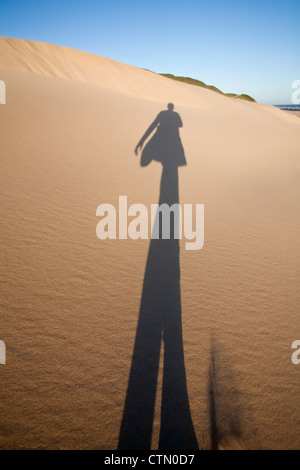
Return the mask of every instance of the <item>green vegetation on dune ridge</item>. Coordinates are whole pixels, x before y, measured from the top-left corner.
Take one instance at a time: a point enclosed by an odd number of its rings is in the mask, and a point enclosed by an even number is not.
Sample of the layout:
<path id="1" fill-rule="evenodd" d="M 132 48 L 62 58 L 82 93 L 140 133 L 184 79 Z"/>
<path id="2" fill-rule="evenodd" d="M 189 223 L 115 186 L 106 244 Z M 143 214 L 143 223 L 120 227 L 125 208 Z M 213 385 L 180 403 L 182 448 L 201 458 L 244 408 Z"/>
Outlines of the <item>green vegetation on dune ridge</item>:
<path id="1" fill-rule="evenodd" d="M 192 85 L 202 87 L 218 93 L 224 96 L 241 99 L 253 102 L 256 102 L 255 99 L 250 96 L 246 94 L 236 95 L 238 94 L 230 93 L 224 93 L 216 87 L 214 86 L 207 85 L 203 82 L 202 81 L 187 77 L 175 76 L 171 74 L 159 74 L 162 76 L 178 81 Z"/>

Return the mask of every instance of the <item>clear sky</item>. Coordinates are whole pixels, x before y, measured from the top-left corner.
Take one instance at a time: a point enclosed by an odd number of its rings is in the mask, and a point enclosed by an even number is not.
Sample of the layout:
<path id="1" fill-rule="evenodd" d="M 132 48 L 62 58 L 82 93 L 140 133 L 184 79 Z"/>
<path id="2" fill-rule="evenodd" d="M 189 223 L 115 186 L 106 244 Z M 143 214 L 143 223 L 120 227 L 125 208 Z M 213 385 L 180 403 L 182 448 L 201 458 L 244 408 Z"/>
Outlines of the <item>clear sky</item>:
<path id="1" fill-rule="evenodd" d="M 180 0 L 105 0 L 0 0 L 0 36 L 28 39 L 56 44 L 82 50 L 161 73 L 171 73 L 195 78 L 216 86 L 225 92 L 248 93 L 258 101 L 273 104 L 291 104 L 292 86 L 293 80 L 300 80 L 300 0 Z"/>

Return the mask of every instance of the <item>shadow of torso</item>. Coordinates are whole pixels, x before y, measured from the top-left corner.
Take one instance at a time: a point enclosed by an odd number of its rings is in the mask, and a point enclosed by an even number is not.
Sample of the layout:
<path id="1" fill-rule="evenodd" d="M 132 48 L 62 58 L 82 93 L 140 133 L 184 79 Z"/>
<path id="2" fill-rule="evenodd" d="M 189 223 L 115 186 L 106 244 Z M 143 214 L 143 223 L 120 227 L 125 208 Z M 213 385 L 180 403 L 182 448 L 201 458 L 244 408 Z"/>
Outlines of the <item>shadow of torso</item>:
<path id="1" fill-rule="evenodd" d="M 166 110 L 159 113 L 157 117 L 148 129 L 141 140 L 144 141 L 156 127 L 157 128 L 156 132 L 146 145 L 142 153 L 141 160 L 141 166 L 146 166 L 153 160 L 161 162 L 163 166 L 182 166 L 186 165 L 186 160 L 179 133 L 179 128 L 182 127 L 182 121 L 178 113 L 170 110 Z"/>

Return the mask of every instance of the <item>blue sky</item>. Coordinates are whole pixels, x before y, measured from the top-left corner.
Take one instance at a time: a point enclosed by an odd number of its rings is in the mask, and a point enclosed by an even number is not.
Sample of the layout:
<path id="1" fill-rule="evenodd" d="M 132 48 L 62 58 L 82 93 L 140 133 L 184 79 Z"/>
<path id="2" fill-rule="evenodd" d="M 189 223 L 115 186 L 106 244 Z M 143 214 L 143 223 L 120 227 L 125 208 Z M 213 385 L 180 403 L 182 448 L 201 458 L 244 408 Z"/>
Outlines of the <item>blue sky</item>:
<path id="1" fill-rule="evenodd" d="M 160 73 L 169 73 L 193 77 L 218 87 L 225 92 L 248 93 L 258 101 L 273 104 L 291 104 L 292 86 L 293 80 L 300 80 L 300 0 L 249 0 L 216 0 L 211 2 L 199 0 L 147 0 L 87 0 L 83 1 L 59 0 L 46 1 L 38 0 L 0 0 L 0 36 L 20 38 L 52 43 L 83 50 Z"/>

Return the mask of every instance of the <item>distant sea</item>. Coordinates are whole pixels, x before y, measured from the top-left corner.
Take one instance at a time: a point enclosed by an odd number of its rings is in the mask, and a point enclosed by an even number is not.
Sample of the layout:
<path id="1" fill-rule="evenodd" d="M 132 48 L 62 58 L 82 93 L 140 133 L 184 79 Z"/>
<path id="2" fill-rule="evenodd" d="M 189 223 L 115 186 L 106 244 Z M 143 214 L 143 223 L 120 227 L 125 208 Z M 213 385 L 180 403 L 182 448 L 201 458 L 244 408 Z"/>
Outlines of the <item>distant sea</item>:
<path id="1" fill-rule="evenodd" d="M 286 105 L 273 105 L 280 109 L 284 110 L 299 111 L 300 111 L 300 104 L 298 105 L 293 105 L 290 104 Z"/>

